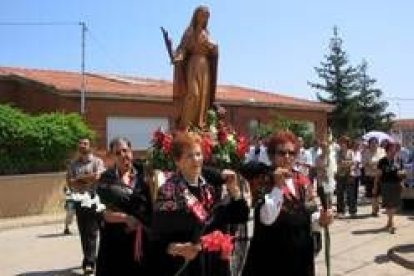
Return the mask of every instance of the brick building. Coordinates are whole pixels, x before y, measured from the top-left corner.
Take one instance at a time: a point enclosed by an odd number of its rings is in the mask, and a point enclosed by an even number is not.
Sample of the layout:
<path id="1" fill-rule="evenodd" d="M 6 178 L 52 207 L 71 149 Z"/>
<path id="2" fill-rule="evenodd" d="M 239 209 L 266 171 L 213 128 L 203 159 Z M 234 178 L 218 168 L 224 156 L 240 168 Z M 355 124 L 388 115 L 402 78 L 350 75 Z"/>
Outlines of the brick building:
<path id="1" fill-rule="evenodd" d="M 414 149 L 414 119 L 399 119 L 394 121 L 391 132 L 396 136 L 397 136 L 404 147 L 410 148 Z"/>
<path id="2" fill-rule="evenodd" d="M 109 140 L 115 136 L 121 135 L 129 137 L 137 149 L 143 149 L 147 147 L 152 131 L 161 126 L 166 129 L 172 125 L 175 115 L 175 111 L 172 99 L 172 83 L 168 81 L 148 79 L 127 76 L 87 73 L 85 77 L 86 88 L 85 109 L 85 118 L 87 122 L 98 134 L 98 146 L 102 148 L 106 146 Z M 81 75 L 76 72 L 5 67 L 0 67 L 0 103 L 8 103 L 20 108 L 26 112 L 33 113 L 60 111 L 65 112 L 80 112 L 80 97 Z M 327 127 L 327 114 L 332 110 L 332 106 L 316 102 L 241 87 L 226 85 L 219 85 L 217 89 L 216 101 L 226 108 L 229 122 L 239 131 L 248 134 L 252 126 L 270 121 L 277 114 L 292 119 L 309 122 L 314 128 L 316 137 L 324 137 Z"/>

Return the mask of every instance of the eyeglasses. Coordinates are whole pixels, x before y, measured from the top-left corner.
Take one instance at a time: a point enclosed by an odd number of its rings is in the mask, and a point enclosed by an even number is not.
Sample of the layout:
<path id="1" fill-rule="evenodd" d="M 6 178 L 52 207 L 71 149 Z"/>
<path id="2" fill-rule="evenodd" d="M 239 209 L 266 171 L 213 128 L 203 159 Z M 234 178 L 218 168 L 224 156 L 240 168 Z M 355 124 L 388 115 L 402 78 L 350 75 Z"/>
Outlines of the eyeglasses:
<path id="1" fill-rule="evenodd" d="M 286 156 L 288 154 L 290 156 L 294 156 L 296 155 L 296 151 L 282 150 L 276 150 L 276 154 L 282 156 Z"/>
<path id="2" fill-rule="evenodd" d="M 120 149 L 114 152 L 114 153 L 116 156 L 120 156 L 121 155 L 129 152 L 131 150 L 127 148 L 122 148 L 124 149 Z"/>

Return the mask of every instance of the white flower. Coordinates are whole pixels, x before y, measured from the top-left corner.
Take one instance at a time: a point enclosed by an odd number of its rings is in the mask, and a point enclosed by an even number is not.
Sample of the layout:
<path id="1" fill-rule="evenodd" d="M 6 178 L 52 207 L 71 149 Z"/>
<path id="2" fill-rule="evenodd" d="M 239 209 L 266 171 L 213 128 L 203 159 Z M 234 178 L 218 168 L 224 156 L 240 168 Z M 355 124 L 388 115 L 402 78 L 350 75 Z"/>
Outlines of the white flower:
<path id="1" fill-rule="evenodd" d="M 81 193 L 73 193 L 71 196 L 71 200 L 76 201 L 74 202 L 79 202 L 81 207 L 84 208 L 91 208 L 95 207 L 96 212 L 101 212 L 105 210 L 106 206 L 100 202 L 100 198 L 96 193 L 92 198 L 90 193 L 88 192 L 83 192 Z"/>
<path id="2" fill-rule="evenodd" d="M 212 125 L 209 127 L 209 129 L 212 134 L 217 134 L 218 131 L 217 130 L 216 126 Z"/>
<path id="3" fill-rule="evenodd" d="M 227 140 L 232 146 L 234 146 L 236 145 L 236 140 L 233 133 L 229 134 L 228 133 Z"/>

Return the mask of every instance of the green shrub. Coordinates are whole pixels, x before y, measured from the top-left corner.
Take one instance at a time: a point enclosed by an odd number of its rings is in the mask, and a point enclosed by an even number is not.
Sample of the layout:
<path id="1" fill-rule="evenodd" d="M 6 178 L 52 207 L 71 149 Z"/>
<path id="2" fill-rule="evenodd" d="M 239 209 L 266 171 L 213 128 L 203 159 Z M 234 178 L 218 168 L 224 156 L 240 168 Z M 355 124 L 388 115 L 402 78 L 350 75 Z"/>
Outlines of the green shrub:
<path id="1" fill-rule="evenodd" d="M 75 114 L 52 113 L 33 116 L 24 113 L 18 109 L 5 105 L 0 105 L 0 175 L 8 174 L 31 173 L 57 171 L 65 168 L 65 164 L 71 153 L 75 150 L 79 138 L 86 137 L 93 139 L 95 135 L 93 131 L 88 128 L 79 115 Z"/>
<path id="2" fill-rule="evenodd" d="M 305 143 L 306 147 L 312 146 L 314 134 L 310 131 L 309 127 L 305 122 L 289 119 L 283 116 L 277 114 L 273 114 L 274 118 L 270 122 L 266 124 L 262 124 L 256 127 L 253 131 L 255 136 L 262 137 L 267 137 L 273 133 L 279 130 L 288 130 L 292 132 L 297 136 L 303 138 Z"/>

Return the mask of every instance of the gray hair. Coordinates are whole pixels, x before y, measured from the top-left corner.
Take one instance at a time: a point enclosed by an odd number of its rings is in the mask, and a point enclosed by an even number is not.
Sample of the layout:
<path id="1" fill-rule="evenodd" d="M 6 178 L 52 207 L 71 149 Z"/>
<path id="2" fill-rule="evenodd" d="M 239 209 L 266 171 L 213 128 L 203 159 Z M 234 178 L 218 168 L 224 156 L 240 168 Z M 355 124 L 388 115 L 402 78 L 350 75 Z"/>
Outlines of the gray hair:
<path id="1" fill-rule="evenodd" d="M 121 144 L 126 144 L 131 150 L 131 143 L 129 139 L 125 137 L 116 137 L 112 139 L 109 144 L 109 151 L 112 152 L 115 146 Z"/>

